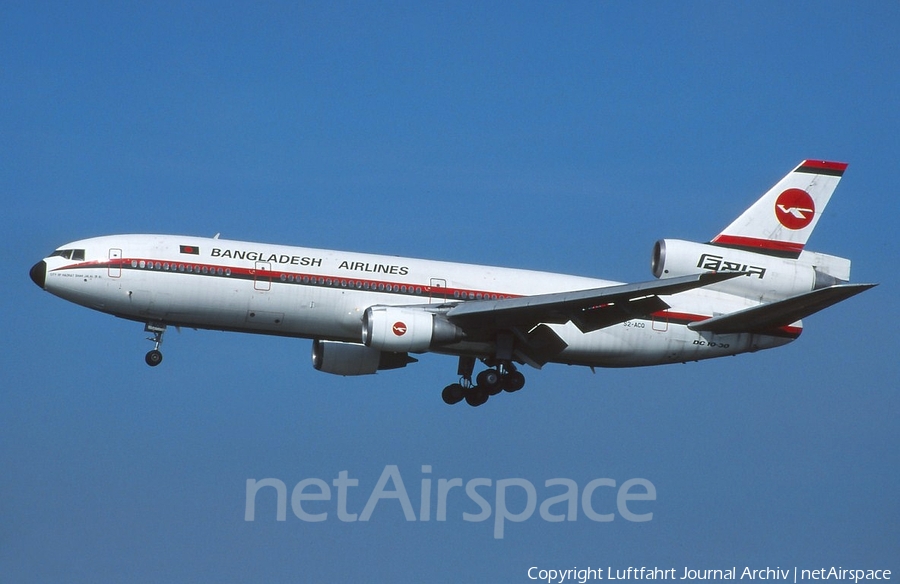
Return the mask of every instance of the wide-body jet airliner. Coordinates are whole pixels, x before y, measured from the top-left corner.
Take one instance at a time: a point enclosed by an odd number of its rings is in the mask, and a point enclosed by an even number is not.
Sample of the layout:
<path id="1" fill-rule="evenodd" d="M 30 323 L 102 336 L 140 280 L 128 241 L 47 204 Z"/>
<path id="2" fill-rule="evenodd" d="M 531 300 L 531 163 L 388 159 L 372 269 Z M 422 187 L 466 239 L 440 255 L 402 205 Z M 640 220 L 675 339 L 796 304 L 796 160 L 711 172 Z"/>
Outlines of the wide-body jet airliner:
<path id="1" fill-rule="evenodd" d="M 654 245 L 651 262 L 655 280 L 631 284 L 545 272 L 187 236 L 167 235 L 119 235 L 90 238 L 63 245 L 30 269 L 31 280 L 50 293 L 89 308 L 143 323 L 155 347 L 146 354 L 146 363 L 154 367 L 162 361 L 160 346 L 167 326 L 246 332 L 313 339 L 312 364 L 319 371 L 341 375 L 360 375 L 404 367 L 417 360 L 409 355 L 431 351 L 458 357 L 458 381 L 445 387 L 441 396 L 448 403 L 484 404 L 491 395 L 520 390 L 526 381 L 518 366 L 541 367 L 547 363 L 608 367 L 642 366 L 701 360 L 782 346 L 800 336 L 803 318 L 875 285 L 850 283 L 850 260 L 803 249 L 847 166 L 837 162 L 805 160 L 713 239 L 705 244 L 665 238 Z M 487 366 L 473 379 L 478 360 Z"/>

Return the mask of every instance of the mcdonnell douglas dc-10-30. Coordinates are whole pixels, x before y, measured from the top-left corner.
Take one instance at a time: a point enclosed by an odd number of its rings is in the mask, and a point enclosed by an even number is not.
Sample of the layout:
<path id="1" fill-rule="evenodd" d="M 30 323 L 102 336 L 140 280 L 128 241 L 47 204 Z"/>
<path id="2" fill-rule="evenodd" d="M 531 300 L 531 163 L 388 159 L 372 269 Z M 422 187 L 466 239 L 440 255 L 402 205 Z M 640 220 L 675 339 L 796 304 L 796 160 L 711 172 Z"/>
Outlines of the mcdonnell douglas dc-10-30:
<path id="1" fill-rule="evenodd" d="M 520 390 L 526 381 L 518 366 L 557 363 L 595 367 L 629 367 L 694 361 L 777 347 L 796 339 L 802 331 L 801 319 L 876 285 L 849 283 L 851 260 L 803 249 L 847 166 L 837 162 L 806 159 L 707 244 L 665 238 L 654 245 L 651 265 L 655 280 L 628 284 L 562 274 L 406 258 L 173 235 L 120 235 L 91 238 L 64 245 L 32 267 L 30 277 L 41 288 L 70 302 L 144 324 L 155 347 L 145 355 L 147 364 L 157 366 L 163 358 L 159 348 L 168 326 L 234 331 L 312 339 L 312 363 L 316 370 L 339 375 L 362 375 L 405 366 L 416 361 L 411 355 L 429 351 L 458 357 L 458 381 L 443 388 L 444 402 L 482 405 L 492 395 Z M 472 379 L 477 360 L 487 366 Z"/>

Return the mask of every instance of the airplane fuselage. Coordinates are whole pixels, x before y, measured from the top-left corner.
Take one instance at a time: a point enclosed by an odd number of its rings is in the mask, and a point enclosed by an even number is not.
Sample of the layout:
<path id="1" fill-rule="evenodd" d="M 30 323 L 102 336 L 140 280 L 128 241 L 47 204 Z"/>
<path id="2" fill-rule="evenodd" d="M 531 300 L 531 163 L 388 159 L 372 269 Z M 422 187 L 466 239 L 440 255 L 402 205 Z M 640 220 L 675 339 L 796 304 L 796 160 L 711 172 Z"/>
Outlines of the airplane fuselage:
<path id="1" fill-rule="evenodd" d="M 55 295 L 86 307 L 136 321 L 191 327 L 360 343 L 363 313 L 371 306 L 440 305 L 471 301 L 496 300 L 612 286 L 619 282 L 545 272 L 207 238 L 161 235 L 115 235 L 76 241 L 61 247 L 64 253 L 47 257 L 42 287 Z M 670 309 L 583 334 L 574 324 L 548 324 L 568 345 L 552 362 L 580 365 L 622 367 L 690 361 L 780 346 L 799 336 L 798 326 L 774 336 L 745 333 L 717 335 L 689 330 L 686 324 L 753 305 L 746 299 L 716 290 L 697 289 L 668 297 Z M 444 354 L 483 356 L 495 350 L 492 341 L 466 339 L 433 349 Z"/>

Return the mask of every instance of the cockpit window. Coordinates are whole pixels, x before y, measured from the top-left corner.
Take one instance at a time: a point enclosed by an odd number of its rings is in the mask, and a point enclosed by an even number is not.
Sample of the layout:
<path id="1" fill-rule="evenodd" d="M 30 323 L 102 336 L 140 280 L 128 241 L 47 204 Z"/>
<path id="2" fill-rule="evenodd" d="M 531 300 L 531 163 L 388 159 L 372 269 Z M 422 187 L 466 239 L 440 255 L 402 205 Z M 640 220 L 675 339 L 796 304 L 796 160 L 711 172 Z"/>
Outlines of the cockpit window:
<path id="1" fill-rule="evenodd" d="M 62 257 L 68 260 L 80 261 L 84 261 L 85 257 L 85 249 L 61 249 L 53 252 L 49 257 Z"/>

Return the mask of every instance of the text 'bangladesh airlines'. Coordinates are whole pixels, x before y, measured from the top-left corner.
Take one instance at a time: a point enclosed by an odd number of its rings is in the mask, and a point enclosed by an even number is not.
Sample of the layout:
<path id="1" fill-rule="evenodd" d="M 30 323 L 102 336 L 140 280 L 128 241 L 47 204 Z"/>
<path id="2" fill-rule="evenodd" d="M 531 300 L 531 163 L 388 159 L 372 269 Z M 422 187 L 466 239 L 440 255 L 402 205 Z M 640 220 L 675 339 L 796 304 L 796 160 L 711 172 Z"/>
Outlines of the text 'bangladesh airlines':
<path id="1" fill-rule="evenodd" d="M 153 367 L 162 362 L 160 347 L 167 325 L 312 338 L 312 364 L 319 371 L 341 375 L 360 375 L 404 367 L 417 360 L 409 355 L 431 351 L 458 357 L 458 381 L 443 388 L 443 401 L 478 406 L 502 391 L 518 392 L 526 381 L 518 366 L 542 367 L 546 363 L 609 367 L 643 366 L 699 360 L 777 347 L 796 339 L 802 331 L 801 319 L 874 286 L 849 283 L 851 261 L 803 249 L 845 170 L 845 163 L 806 159 L 707 244 L 665 238 L 655 244 L 652 257 L 654 280 L 629 284 L 554 273 L 184 236 L 156 235 L 122 235 L 91 238 L 64 245 L 31 268 L 31 279 L 44 290 L 77 304 L 145 324 L 154 344 L 145 361 Z M 487 366 L 473 378 L 478 360 Z"/>

